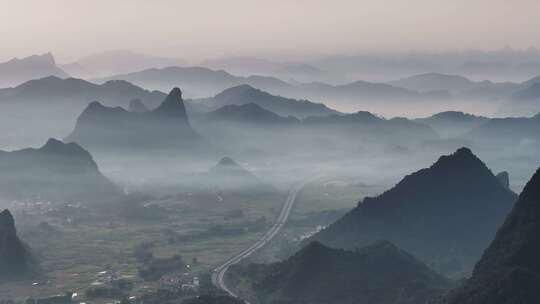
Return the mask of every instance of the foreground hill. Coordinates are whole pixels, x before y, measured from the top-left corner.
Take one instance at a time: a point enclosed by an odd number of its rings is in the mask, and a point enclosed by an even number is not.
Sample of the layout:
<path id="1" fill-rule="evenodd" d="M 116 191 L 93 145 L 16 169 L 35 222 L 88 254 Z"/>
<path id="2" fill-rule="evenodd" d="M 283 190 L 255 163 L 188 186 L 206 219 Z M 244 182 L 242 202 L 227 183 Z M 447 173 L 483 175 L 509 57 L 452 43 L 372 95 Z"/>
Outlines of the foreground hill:
<path id="1" fill-rule="evenodd" d="M 95 202 L 105 199 L 111 199 L 122 195 L 121 191 L 111 182 L 101 174 L 91 155 L 85 150 L 75 143 L 66 144 L 51 138 L 45 145 L 38 149 L 26 149 L 10 152 L 0 152 L 0 196 L 5 198 L 22 199 L 33 199 L 59 201 Z"/>
<path id="2" fill-rule="evenodd" d="M 66 78 L 70 76 L 56 65 L 55 59 L 51 53 L 47 53 L 42 55 L 34 55 L 20 59 L 16 58 L 10 60 L 6 62 L 0 63 L 0 88 L 10 87 L 15 86 L 30 80 L 40 78 L 51 76 L 54 76 L 62 78 Z"/>
<path id="3" fill-rule="evenodd" d="M 411 253 L 443 273 L 454 274 L 470 271 L 510 210 L 517 196 L 499 182 L 490 170 L 468 148 L 461 148 L 451 155 L 443 156 L 432 166 L 407 176 L 394 187 L 377 197 L 364 199 L 357 207 L 326 229 L 315 235 L 313 239 L 333 247 L 342 248 L 357 248 L 385 238 Z"/>
<path id="4" fill-rule="evenodd" d="M 171 149 L 175 150 L 179 148 L 194 150 L 201 147 L 202 138 L 191 128 L 182 97 L 182 91 L 178 88 L 174 88 L 158 107 L 152 111 L 142 112 L 130 112 L 120 107 L 107 107 L 97 102 L 90 103 L 79 117 L 72 133 L 67 137 L 65 141 L 74 141 L 93 150 L 109 150 L 128 149 L 132 152 L 139 150 L 164 150 Z"/>
<path id="5" fill-rule="evenodd" d="M 269 94 L 265 92 L 248 85 L 241 85 L 227 89 L 211 98 L 200 100 L 199 102 L 215 109 L 227 105 L 242 105 L 252 103 L 256 104 L 265 109 L 285 117 L 292 116 L 299 118 L 303 118 L 311 116 L 323 116 L 333 114 L 340 113 L 329 108 L 321 103 L 314 103 L 307 100 L 297 100 Z"/>
<path id="6" fill-rule="evenodd" d="M 249 301 L 255 303 L 305 303 L 320 304 L 325 303 L 348 304 L 359 303 L 402 304 L 425 303 L 441 294 L 450 286 L 450 282 L 430 269 L 424 264 L 387 241 L 380 241 L 369 246 L 352 251 L 329 248 L 317 242 L 310 243 L 293 256 L 282 262 L 271 264 L 253 264 L 231 267 L 228 281 L 240 289 L 241 296 L 246 296 Z"/>
<path id="7" fill-rule="evenodd" d="M 452 304 L 478 304 L 482 303 L 497 304 L 519 303 L 526 304 L 540 303 L 540 262 L 538 258 L 540 254 L 540 168 L 526 185 L 512 211 L 498 231 L 495 238 L 476 265 L 472 277 L 461 287 L 450 293 L 445 303 Z"/>
<path id="8" fill-rule="evenodd" d="M 15 226 L 15 222 L 13 217 L 9 210 L 5 210 L 0 213 L 0 279 L 11 279 L 30 274 L 32 272 L 36 271 L 36 267 L 35 262 L 31 255 L 29 248 L 18 238 Z"/>

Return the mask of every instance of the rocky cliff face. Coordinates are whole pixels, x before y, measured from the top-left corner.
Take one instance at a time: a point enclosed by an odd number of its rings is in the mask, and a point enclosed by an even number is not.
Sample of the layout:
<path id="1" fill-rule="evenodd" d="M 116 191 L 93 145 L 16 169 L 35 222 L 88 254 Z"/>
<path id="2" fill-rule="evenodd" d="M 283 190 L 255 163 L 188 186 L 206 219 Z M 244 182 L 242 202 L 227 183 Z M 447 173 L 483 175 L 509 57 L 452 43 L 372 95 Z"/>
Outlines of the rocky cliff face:
<path id="1" fill-rule="evenodd" d="M 454 304 L 478 304 L 482 303 L 497 304 L 520 303 L 527 304 L 540 303 L 540 176 L 540 168 L 525 187 L 513 209 L 497 233 L 495 238 L 475 267 L 472 277 L 463 286 L 450 293 L 445 303 Z"/>

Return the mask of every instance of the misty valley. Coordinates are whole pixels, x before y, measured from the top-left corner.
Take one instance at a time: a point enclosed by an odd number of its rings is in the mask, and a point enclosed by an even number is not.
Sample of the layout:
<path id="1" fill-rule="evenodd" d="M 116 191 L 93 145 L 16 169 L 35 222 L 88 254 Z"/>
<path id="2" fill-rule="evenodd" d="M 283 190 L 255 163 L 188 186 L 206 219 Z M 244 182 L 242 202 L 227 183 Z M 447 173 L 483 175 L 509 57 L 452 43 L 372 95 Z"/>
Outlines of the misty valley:
<path id="1" fill-rule="evenodd" d="M 107 40 L 107 45 L 127 44 L 135 36 L 168 20 L 164 11 L 152 16 L 142 9 L 108 20 L 108 10 L 80 15 L 81 28 L 72 30 L 88 50 L 101 49 L 85 57 L 61 44 L 51 52 L 0 60 L 0 304 L 533 304 L 540 303 L 540 54 L 537 48 L 457 51 L 405 51 L 397 46 L 379 51 L 349 53 L 337 43 L 335 50 L 321 47 L 316 56 L 298 46 L 297 54 L 265 56 L 268 47 L 279 55 L 270 30 L 265 44 L 251 56 L 224 56 L 219 47 L 243 54 L 241 42 L 218 39 L 208 44 L 193 43 L 180 49 L 173 34 L 165 44 L 161 33 L 144 39 L 149 54 L 128 50 L 107 50 L 100 43 L 91 48 L 86 45 L 128 16 L 141 16 L 134 28 L 122 27 L 123 39 Z M 300 43 L 317 33 L 317 45 L 331 36 L 323 30 L 297 28 L 317 24 L 298 11 L 293 23 L 283 11 L 284 24 L 305 34 L 294 38 Z M 232 15 L 224 23 L 230 34 L 258 27 L 241 20 Z M 103 18 L 90 35 L 82 24 L 90 17 L 98 19 Z M 182 59 L 195 49 L 204 60 Z M 192 17 L 181 26 L 198 26 Z M 280 47 L 293 49 L 294 43 L 276 43 Z M 193 13 L 167 3 L 185 15 Z M 73 11 L 56 15 L 71 18 Z M 35 49 L 25 45 L 23 55 Z M 153 5 L 136 2 L 149 10 Z M 206 21 L 206 29 L 218 21 Z M 48 36 L 35 28 L 36 36 Z M 192 12 L 203 20 L 211 18 Z M 323 19 L 338 24 L 345 21 Z"/>

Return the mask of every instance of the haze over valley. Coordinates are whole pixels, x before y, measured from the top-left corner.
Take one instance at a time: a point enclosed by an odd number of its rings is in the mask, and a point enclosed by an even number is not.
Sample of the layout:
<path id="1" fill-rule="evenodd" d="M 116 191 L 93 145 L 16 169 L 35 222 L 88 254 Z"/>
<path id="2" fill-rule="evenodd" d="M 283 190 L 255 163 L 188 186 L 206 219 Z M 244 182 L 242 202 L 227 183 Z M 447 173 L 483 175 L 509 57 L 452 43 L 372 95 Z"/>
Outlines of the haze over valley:
<path id="1" fill-rule="evenodd" d="M 6 1 L 0 19 L 3 44 L 0 50 L 0 304 L 357 304 L 539 304 L 540 166 L 540 47 L 536 1 L 457 1 L 397 0 L 382 4 L 375 1 L 230 1 L 226 2 L 148 1 Z"/>

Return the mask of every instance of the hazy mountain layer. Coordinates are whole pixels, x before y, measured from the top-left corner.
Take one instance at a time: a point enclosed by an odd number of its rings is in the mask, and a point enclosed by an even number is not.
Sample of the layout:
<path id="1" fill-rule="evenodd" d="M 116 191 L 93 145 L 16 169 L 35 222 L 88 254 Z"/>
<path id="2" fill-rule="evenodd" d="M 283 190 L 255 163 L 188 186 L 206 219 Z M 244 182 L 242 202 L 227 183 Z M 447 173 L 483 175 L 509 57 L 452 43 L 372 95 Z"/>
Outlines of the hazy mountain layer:
<path id="1" fill-rule="evenodd" d="M 218 108 L 227 105 L 242 105 L 252 103 L 256 104 L 265 109 L 282 116 L 293 116 L 299 118 L 303 118 L 311 116 L 322 116 L 332 114 L 337 114 L 338 112 L 327 107 L 323 104 L 311 102 L 307 100 L 298 100 L 276 96 L 252 87 L 248 85 L 240 85 L 226 90 L 218 94 L 212 98 L 205 99 L 198 101 L 212 108 Z"/>
<path id="2" fill-rule="evenodd" d="M 119 107 L 107 107 L 98 102 L 91 103 L 81 114 L 72 133 L 67 137 L 65 141 L 75 141 L 92 150 L 102 150 L 109 151 L 129 149 L 131 153 L 154 150 L 158 151 L 193 152 L 202 147 L 202 138 L 191 128 L 188 118 L 180 89 L 174 88 L 158 107 L 151 111 L 145 112 L 131 112 Z"/>
<path id="3" fill-rule="evenodd" d="M 10 152 L 0 152 L 0 195 L 5 198 L 37 200 L 88 202 L 106 201 L 122 195 L 122 191 L 101 174 L 91 155 L 85 150 L 75 143 L 66 144 L 51 138 L 45 145 L 38 149 L 26 149 Z"/>
<path id="4" fill-rule="evenodd" d="M 0 63 L 0 88 L 10 87 L 15 86 L 30 80 L 40 78 L 51 76 L 54 76 L 62 78 L 66 78 L 70 76 L 56 65 L 55 59 L 51 53 L 47 53 L 42 55 L 34 55 L 20 59 L 16 58 L 6 62 Z"/>

